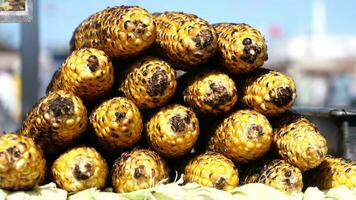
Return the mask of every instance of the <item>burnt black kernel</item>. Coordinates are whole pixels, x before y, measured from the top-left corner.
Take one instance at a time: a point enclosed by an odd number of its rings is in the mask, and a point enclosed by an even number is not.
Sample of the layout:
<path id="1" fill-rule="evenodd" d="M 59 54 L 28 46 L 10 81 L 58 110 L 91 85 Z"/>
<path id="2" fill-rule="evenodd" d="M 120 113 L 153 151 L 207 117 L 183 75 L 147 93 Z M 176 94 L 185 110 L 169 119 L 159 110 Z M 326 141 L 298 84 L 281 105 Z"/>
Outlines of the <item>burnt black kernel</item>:
<path id="1" fill-rule="evenodd" d="M 87 163 L 84 165 L 84 169 L 81 169 L 79 165 L 76 165 L 73 172 L 74 177 L 78 180 L 86 180 L 90 178 L 93 174 L 94 173 L 93 170 L 94 170 L 91 164 Z"/>
<path id="2" fill-rule="evenodd" d="M 250 46 L 246 46 L 243 51 L 243 55 L 240 56 L 240 59 L 250 64 L 253 64 L 257 58 L 257 57 L 259 54 L 260 53 L 257 48 L 260 48 L 254 45 L 248 45 Z"/>
<path id="3" fill-rule="evenodd" d="M 344 171 L 347 173 L 351 171 L 351 168 L 348 168 Z"/>
<path id="4" fill-rule="evenodd" d="M 143 70 L 142 74 L 144 75 L 142 76 L 147 76 L 148 74 L 147 70 Z"/>
<path id="5" fill-rule="evenodd" d="M 212 44 L 213 40 L 213 35 L 211 31 L 212 30 L 201 30 L 196 36 L 196 37 L 192 39 L 195 42 L 195 46 L 200 49 L 202 49 L 206 48 Z"/>
<path id="6" fill-rule="evenodd" d="M 141 20 L 135 20 L 133 24 L 135 25 L 134 30 L 136 33 L 141 34 L 144 32 L 147 26 L 148 25 L 144 24 Z"/>
<path id="7" fill-rule="evenodd" d="M 288 169 L 285 173 L 286 178 L 287 177 L 290 177 L 291 175 L 291 171 L 289 170 Z"/>
<path id="8" fill-rule="evenodd" d="M 124 22 L 124 28 L 127 29 L 130 22 L 130 20 L 128 20 Z"/>
<path id="9" fill-rule="evenodd" d="M 261 125 L 255 124 L 253 124 L 248 128 L 247 133 L 247 137 L 250 139 L 257 138 L 263 135 L 263 129 Z"/>
<path id="10" fill-rule="evenodd" d="M 220 178 L 214 183 L 216 184 L 214 184 L 217 189 L 223 189 L 226 185 L 226 179 L 222 177 L 218 177 Z"/>
<path id="11" fill-rule="evenodd" d="M 145 167 L 144 165 L 142 165 L 138 166 L 138 167 L 134 169 L 134 177 L 135 179 L 139 179 L 140 177 L 144 177 Z"/>
<path id="12" fill-rule="evenodd" d="M 243 45 L 250 45 L 252 42 L 253 41 L 249 38 L 245 38 L 242 42 Z"/>
<path id="13" fill-rule="evenodd" d="M 98 69 L 99 63 L 97 56 L 93 55 L 90 55 L 87 60 L 89 69 L 93 72 L 96 71 L 97 67 Z"/>
<path id="14" fill-rule="evenodd" d="M 18 149 L 14 146 L 12 147 L 10 147 L 6 149 L 6 151 L 11 157 L 16 159 L 20 157 L 21 153 L 19 149 Z"/>
<path id="15" fill-rule="evenodd" d="M 122 112 L 115 112 L 115 116 L 117 121 L 119 121 L 123 119 L 124 117 L 125 119 L 126 113 Z"/>
<path id="16" fill-rule="evenodd" d="M 175 132 L 180 132 L 185 131 L 188 125 L 190 124 L 191 120 L 191 115 L 189 115 L 188 113 L 183 117 L 179 114 L 174 116 L 170 119 L 171 127 L 171 129 Z"/>
<path id="17" fill-rule="evenodd" d="M 189 124 L 191 121 L 191 114 L 190 113 L 186 113 L 186 115 L 183 119 L 186 124 Z"/>
<path id="18" fill-rule="evenodd" d="M 212 82 L 214 83 L 210 83 L 209 88 L 210 88 L 210 92 L 205 95 L 207 96 L 204 102 L 209 105 L 215 108 L 216 108 L 221 105 L 222 105 L 231 100 L 232 97 L 228 92 L 225 86 L 219 84 Z"/>
<path id="19" fill-rule="evenodd" d="M 261 48 L 259 46 L 255 46 L 255 48 L 254 48 L 257 54 L 260 54 L 261 52 Z"/>
<path id="20" fill-rule="evenodd" d="M 150 78 L 148 78 L 148 85 L 146 86 L 147 90 L 147 92 L 151 97 L 155 96 L 162 95 L 168 86 L 169 84 L 168 77 L 165 71 L 161 69 L 157 70 L 157 72 L 156 70 Z"/>
<path id="21" fill-rule="evenodd" d="M 57 118 L 63 116 L 73 115 L 74 113 L 74 104 L 70 99 L 58 96 L 54 99 L 50 100 L 48 103 L 48 107 L 50 112 L 53 112 L 54 116 L 55 117 Z"/>
<path id="22" fill-rule="evenodd" d="M 269 94 L 271 97 L 272 101 L 276 106 L 281 107 L 288 105 L 293 99 L 293 93 L 290 87 L 280 87 L 270 91 Z M 276 96 L 272 96 L 273 92 L 277 95 Z"/>

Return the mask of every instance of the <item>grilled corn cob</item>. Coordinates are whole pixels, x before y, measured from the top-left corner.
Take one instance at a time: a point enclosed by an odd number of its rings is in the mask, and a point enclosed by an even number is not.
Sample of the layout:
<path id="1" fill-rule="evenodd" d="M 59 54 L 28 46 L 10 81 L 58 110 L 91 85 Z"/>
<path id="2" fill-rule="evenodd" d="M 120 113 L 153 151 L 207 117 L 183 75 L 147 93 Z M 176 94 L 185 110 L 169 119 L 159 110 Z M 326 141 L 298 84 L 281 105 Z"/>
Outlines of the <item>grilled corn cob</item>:
<path id="1" fill-rule="evenodd" d="M 78 96 L 84 100 L 91 100 L 99 98 L 106 95 L 110 90 L 114 82 L 114 72 L 112 64 L 107 55 L 103 51 L 91 48 L 85 48 L 77 51 L 72 52 L 71 54 L 62 65 L 59 70 L 55 73 L 47 89 L 47 93 L 58 90 L 62 89 L 73 93 Z"/>
<path id="2" fill-rule="evenodd" d="M 351 189 L 356 187 L 356 162 L 348 160 L 341 158 L 336 158 L 327 156 L 323 162 L 316 168 L 311 171 L 311 178 L 313 183 L 320 189 L 328 189 L 344 185 Z"/>
<path id="3" fill-rule="evenodd" d="M 208 113 L 217 114 L 229 111 L 235 104 L 237 100 L 237 93 L 234 81 L 226 74 L 216 71 L 206 71 L 197 75 L 189 81 L 187 86 L 183 92 L 183 97 L 186 104 L 193 108 L 193 110 L 199 113 Z"/>
<path id="4" fill-rule="evenodd" d="M 214 135 L 210 138 L 209 145 L 209 149 L 214 151 L 219 152 L 237 162 L 246 163 L 260 158 L 268 151 L 273 140 L 273 134 L 272 128 L 269 122 L 266 117 L 259 113 L 255 111 L 251 110 L 240 110 L 233 113 L 228 117 L 220 124 L 216 130 Z"/>
<path id="5" fill-rule="evenodd" d="M 246 175 L 245 180 L 245 184 L 250 183 L 262 183 L 273 187 L 285 193 L 290 194 L 296 192 L 301 192 L 303 185 L 302 172 L 298 168 L 291 165 L 285 161 L 278 159 L 270 160 L 261 162 L 256 165 L 251 169 L 249 169 Z"/>
<path id="6" fill-rule="evenodd" d="M 238 186 L 239 181 L 238 172 L 233 162 L 221 154 L 213 152 L 207 152 L 196 157 L 189 161 L 184 170 L 184 182 L 195 182 L 203 186 L 215 187 L 215 188 L 223 190 L 230 190 Z"/>
<path id="7" fill-rule="evenodd" d="M 247 75 L 243 81 L 242 86 L 242 100 L 243 104 L 247 107 L 255 110 L 265 115 L 270 116 L 275 116 L 280 114 L 291 108 L 296 98 L 296 87 L 294 82 L 292 78 L 277 71 L 261 68 Z"/>
<path id="8" fill-rule="evenodd" d="M 196 117 L 194 112 L 188 108 L 178 104 L 174 104 L 163 108 L 158 112 L 150 119 L 146 125 L 147 138 L 150 145 L 158 152 L 162 155 L 166 157 L 176 157 L 181 156 L 189 152 L 193 147 L 198 138 L 199 134 L 199 123 Z"/>
<path id="9" fill-rule="evenodd" d="M 25 0 L 2 0 L 4 1 L 0 1 L 1 5 L 0 3 L 0 11 L 24 11 L 26 7 L 26 3 Z"/>
<path id="10" fill-rule="evenodd" d="M 118 58 L 120 59 L 135 55 L 141 52 L 150 46 L 154 42 L 156 35 L 156 27 L 152 16 L 143 8 L 136 6 L 117 6 L 105 9 L 92 15 L 84 21 L 78 26 L 73 34 L 70 45 L 72 50 L 89 47 L 103 50 L 108 56 Z"/>
<path id="11" fill-rule="evenodd" d="M 208 24 L 208 22 L 194 15 L 180 12 L 167 12 L 163 13 L 153 14 L 156 25 L 157 31 L 155 43 L 163 53 L 165 57 L 169 59 L 174 65 L 174 67 L 185 70 L 193 69 L 191 66 L 201 64 L 208 60 L 209 57 L 213 55 L 216 49 L 217 41 L 217 36 L 213 27 Z"/>
<path id="12" fill-rule="evenodd" d="M 102 147 L 111 152 L 116 152 L 131 147 L 137 143 L 141 137 L 141 133 L 143 128 L 142 118 L 139 110 L 135 104 L 131 101 L 124 97 L 117 97 L 101 103 L 91 115 L 90 120 L 91 125 L 94 129 L 97 136 Z"/>
<path id="13" fill-rule="evenodd" d="M 125 95 L 128 98 L 141 108 L 155 108 L 163 105 L 174 95 L 177 85 L 175 72 L 168 63 L 161 59 L 152 57 L 146 57 L 133 64 L 129 72 L 126 76 L 120 89 Z"/>
<path id="14" fill-rule="evenodd" d="M 54 92 L 43 98 L 40 101 L 27 116 L 24 121 L 23 126 L 20 132 L 22 134 L 34 138 L 35 142 L 39 144 L 43 149 L 45 154 L 52 154 L 57 152 L 62 149 L 76 139 L 80 137 L 85 130 L 87 125 L 87 111 L 82 102 L 81 99 L 72 94 L 62 90 Z"/>
<path id="15" fill-rule="evenodd" d="M 9 133 L 4 135 L 0 136 L 0 188 L 2 189 L 11 190 L 30 189 L 35 186 L 42 183 L 44 179 L 46 170 L 46 161 L 43 156 L 42 152 L 32 139 L 24 136 Z"/>
<path id="16" fill-rule="evenodd" d="M 267 48 L 264 38 L 259 31 L 247 24 L 241 23 L 242 24 L 226 23 L 221 23 L 213 25 L 218 35 L 217 50 L 220 59 L 225 67 L 232 73 L 238 74 L 252 71 L 262 66 L 264 62 L 268 59 Z"/>
<path id="17" fill-rule="evenodd" d="M 303 171 L 317 167 L 320 163 L 324 160 L 327 153 L 327 143 L 325 139 L 322 135 L 318 130 L 316 126 L 308 120 L 300 115 L 296 113 L 286 112 L 279 117 L 276 121 L 274 125 L 274 142 L 276 146 L 281 157 L 290 163 L 297 167 Z"/>
<path id="18" fill-rule="evenodd" d="M 123 153 L 120 158 L 120 159 L 116 161 L 113 167 L 113 172 L 112 181 L 115 192 L 121 192 L 119 193 L 135 191 L 140 189 L 144 189 L 152 187 L 159 183 L 163 183 L 167 181 L 169 177 L 169 172 L 167 167 L 163 159 L 156 153 L 152 151 L 143 149 L 137 149 L 130 152 Z"/>
<path id="19" fill-rule="evenodd" d="M 52 175 L 57 185 L 69 192 L 74 192 L 82 190 L 89 188 L 94 187 L 101 189 L 105 186 L 105 182 L 108 174 L 108 167 L 106 162 L 98 152 L 94 148 L 90 147 L 76 147 L 66 152 L 56 159 L 52 166 Z"/>

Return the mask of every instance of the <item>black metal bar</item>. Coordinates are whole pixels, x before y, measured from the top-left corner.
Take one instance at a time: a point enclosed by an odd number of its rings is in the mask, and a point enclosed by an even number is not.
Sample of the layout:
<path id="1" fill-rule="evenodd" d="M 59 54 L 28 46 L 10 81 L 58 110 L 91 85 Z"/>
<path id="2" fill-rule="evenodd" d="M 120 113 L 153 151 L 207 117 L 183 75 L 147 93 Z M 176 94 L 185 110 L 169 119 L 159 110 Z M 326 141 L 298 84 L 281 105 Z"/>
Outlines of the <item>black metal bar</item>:
<path id="1" fill-rule="evenodd" d="M 21 72 L 22 80 L 22 94 L 21 98 L 22 106 L 22 118 L 24 118 L 25 114 L 30 111 L 30 110 L 37 101 L 38 99 L 38 77 L 39 55 L 39 47 L 38 24 L 38 1 L 34 0 L 33 3 L 33 17 L 31 23 L 25 23 L 21 24 L 21 58 L 22 74 Z"/>
<path id="2" fill-rule="evenodd" d="M 292 108 L 300 113 L 307 116 L 322 117 L 329 117 L 330 110 L 333 110 L 329 108 L 313 107 L 304 107 L 296 106 Z"/>
<path id="3" fill-rule="evenodd" d="M 339 153 L 345 158 L 351 159 L 352 155 L 350 152 L 350 150 L 351 152 L 353 147 L 349 145 L 351 144 L 351 137 L 349 129 L 349 125 L 348 121 L 345 120 L 340 123 L 340 133 L 341 131 L 339 142 L 340 142 L 339 147 Z"/>

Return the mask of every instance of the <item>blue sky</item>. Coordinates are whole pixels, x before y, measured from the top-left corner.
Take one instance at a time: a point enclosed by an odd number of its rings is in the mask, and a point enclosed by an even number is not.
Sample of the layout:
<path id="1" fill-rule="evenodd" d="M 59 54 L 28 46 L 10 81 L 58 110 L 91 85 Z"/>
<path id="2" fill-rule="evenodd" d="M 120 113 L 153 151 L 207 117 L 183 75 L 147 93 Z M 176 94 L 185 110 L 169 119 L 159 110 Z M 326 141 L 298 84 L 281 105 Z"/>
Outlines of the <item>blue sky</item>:
<path id="1" fill-rule="evenodd" d="M 311 27 L 312 0 L 209 0 L 40 0 L 40 40 L 42 48 L 62 47 L 67 45 L 73 31 L 77 25 L 91 14 L 108 6 L 119 5 L 139 5 L 152 12 L 171 11 L 182 11 L 196 14 L 212 23 L 223 22 L 244 22 L 252 25 L 259 29 L 268 37 L 268 31 L 271 26 L 275 25 L 282 28 L 284 37 L 310 33 Z M 350 0 L 325 0 L 326 4 L 327 20 L 327 33 L 332 34 L 356 34 L 356 13 L 354 10 L 356 7 L 356 1 Z M 14 46 L 18 46 L 20 28 L 18 24 L 0 24 L 0 38 Z"/>

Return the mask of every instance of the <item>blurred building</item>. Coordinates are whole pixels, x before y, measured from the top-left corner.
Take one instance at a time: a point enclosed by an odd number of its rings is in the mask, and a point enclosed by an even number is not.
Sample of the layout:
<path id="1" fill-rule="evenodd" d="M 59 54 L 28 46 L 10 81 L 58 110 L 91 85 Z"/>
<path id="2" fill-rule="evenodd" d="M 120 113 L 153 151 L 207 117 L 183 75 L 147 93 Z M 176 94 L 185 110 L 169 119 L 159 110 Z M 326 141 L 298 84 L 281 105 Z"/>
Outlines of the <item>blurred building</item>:
<path id="1" fill-rule="evenodd" d="M 356 35 L 331 35 L 326 33 L 326 20 L 327 16 L 325 6 L 323 0 L 314 0 L 313 7 L 313 17 L 311 25 L 312 32 L 307 35 L 300 35 L 289 38 L 272 38 L 269 42 L 269 60 L 267 65 L 273 66 L 293 76 L 297 84 L 298 95 L 297 104 L 305 106 L 314 106 L 321 107 L 325 106 L 338 107 L 351 107 L 356 98 Z"/>

